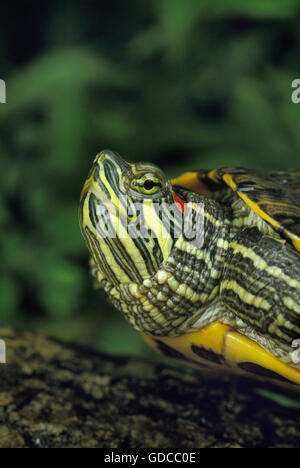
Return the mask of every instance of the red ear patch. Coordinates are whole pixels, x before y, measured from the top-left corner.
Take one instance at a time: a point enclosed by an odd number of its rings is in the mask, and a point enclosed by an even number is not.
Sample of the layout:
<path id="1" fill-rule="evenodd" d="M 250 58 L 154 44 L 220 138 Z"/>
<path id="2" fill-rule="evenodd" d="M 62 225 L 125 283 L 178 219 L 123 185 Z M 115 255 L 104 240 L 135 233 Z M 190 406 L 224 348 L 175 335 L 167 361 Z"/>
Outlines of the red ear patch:
<path id="1" fill-rule="evenodd" d="M 186 202 L 182 199 L 174 192 L 172 192 L 173 198 L 175 203 L 178 207 L 183 214 L 185 210 L 185 204 Z"/>

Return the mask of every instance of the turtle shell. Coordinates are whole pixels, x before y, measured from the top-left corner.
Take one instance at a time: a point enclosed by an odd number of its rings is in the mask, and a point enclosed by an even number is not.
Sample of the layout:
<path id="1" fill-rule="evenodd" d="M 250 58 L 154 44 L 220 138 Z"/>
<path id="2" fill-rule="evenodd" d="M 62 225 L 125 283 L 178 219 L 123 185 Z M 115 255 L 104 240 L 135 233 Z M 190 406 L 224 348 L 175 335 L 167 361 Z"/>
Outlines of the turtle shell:
<path id="1" fill-rule="evenodd" d="M 281 233 L 282 236 L 290 240 L 296 249 L 300 252 L 300 170 L 283 171 L 253 170 L 241 168 L 222 167 L 209 171 L 197 171 L 187 172 L 176 178 L 171 181 L 173 185 L 177 185 L 200 194 L 206 195 L 226 186 L 230 187 L 251 209 L 274 228 Z"/>

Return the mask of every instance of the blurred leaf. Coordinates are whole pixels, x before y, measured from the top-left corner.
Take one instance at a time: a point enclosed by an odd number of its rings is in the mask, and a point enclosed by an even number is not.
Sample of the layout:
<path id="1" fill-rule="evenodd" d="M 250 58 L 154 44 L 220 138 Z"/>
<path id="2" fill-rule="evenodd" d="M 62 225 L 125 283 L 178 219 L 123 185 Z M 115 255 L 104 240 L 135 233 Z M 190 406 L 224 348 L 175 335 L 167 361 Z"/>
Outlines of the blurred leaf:
<path id="1" fill-rule="evenodd" d="M 84 242 L 79 229 L 79 225 L 77 217 L 78 213 L 78 206 L 77 205 L 67 205 L 60 207 L 46 217 L 45 222 L 43 227 L 45 232 L 52 244 L 56 247 L 57 251 L 61 251 L 62 254 L 71 253 L 75 254 L 86 249 Z"/>
<path id="2" fill-rule="evenodd" d="M 131 326 L 128 330 L 128 324 L 122 316 L 122 320 L 116 321 L 111 321 L 110 326 L 106 326 L 105 330 L 101 334 L 98 343 L 99 348 L 104 350 L 109 353 L 115 355 L 119 355 L 123 354 L 125 355 L 138 357 L 147 353 L 147 349 L 146 345 L 141 336 L 138 332 L 131 328 Z"/>
<path id="3" fill-rule="evenodd" d="M 42 293 L 45 306 L 50 315 L 57 318 L 63 318 L 72 315 L 76 307 L 81 290 L 82 284 L 81 272 L 73 265 L 68 265 L 67 263 L 59 262 L 53 262 L 48 264 L 44 274 L 45 281 Z"/>
<path id="4" fill-rule="evenodd" d="M 16 313 L 19 301 L 19 291 L 16 285 L 12 280 L 8 278 L 0 277 L 0 325 L 5 327 L 7 323 L 14 323 Z"/>

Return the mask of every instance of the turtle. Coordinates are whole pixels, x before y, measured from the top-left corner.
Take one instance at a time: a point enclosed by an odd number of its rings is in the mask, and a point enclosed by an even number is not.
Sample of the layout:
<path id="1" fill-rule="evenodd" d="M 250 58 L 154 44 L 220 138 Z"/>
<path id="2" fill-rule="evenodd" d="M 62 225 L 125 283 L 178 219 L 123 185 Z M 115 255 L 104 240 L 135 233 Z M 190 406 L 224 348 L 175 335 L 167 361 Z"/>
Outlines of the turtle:
<path id="1" fill-rule="evenodd" d="M 232 167 L 190 171 L 170 180 L 158 166 L 148 162 L 130 163 L 112 150 L 104 150 L 97 155 L 82 191 L 79 211 L 80 227 L 90 253 L 92 273 L 96 287 L 103 289 L 114 306 L 123 313 L 134 328 L 140 332 L 147 343 L 157 351 L 184 364 L 205 371 L 236 373 L 278 383 L 288 383 L 297 388 L 300 380 L 300 170 L 273 170 Z"/>

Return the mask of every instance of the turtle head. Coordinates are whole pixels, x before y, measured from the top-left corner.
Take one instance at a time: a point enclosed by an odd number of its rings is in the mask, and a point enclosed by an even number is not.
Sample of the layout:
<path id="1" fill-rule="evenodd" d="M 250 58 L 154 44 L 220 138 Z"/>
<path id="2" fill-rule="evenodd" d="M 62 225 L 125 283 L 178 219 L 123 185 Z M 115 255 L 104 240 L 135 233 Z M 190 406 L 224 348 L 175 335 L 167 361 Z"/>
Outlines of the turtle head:
<path id="1" fill-rule="evenodd" d="M 80 223 L 82 232 L 101 277 L 113 284 L 116 288 L 125 283 L 134 283 L 139 284 L 156 273 L 164 261 L 169 255 L 173 245 L 174 237 L 170 223 L 165 222 L 168 218 L 170 205 L 174 204 L 171 184 L 160 169 L 151 163 L 141 163 L 131 164 L 112 151 L 106 150 L 97 155 L 90 173 L 82 191 L 80 209 Z"/>
<path id="2" fill-rule="evenodd" d="M 92 273 L 96 280 L 96 285 L 104 290 L 116 308 L 122 311 L 135 328 L 148 334 L 159 335 L 178 334 L 186 322 L 202 305 L 199 294 L 187 285 L 199 283 L 199 272 L 203 264 L 199 250 L 202 244 L 203 206 L 198 203 L 197 194 L 185 191 L 178 186 L 173 186 L 160 169 L 151 163 L 129 163 L 113 152 L 106 150 L 97 155 L 90 173 L 82 190 L 79 216 L 81 229 L 92 258 Z"/>

